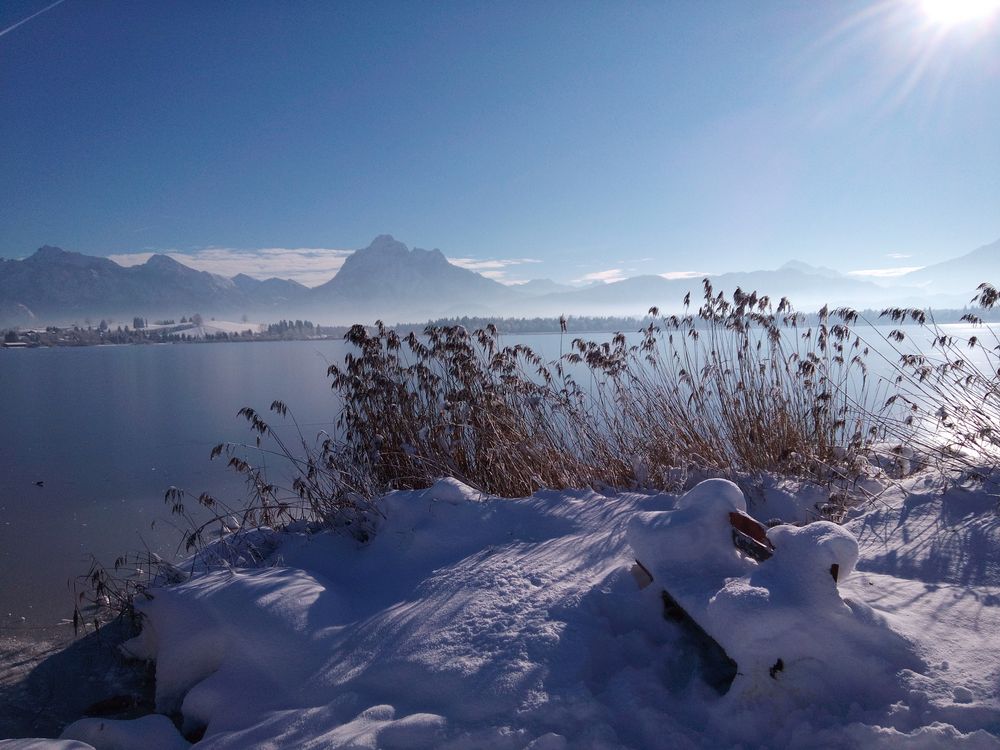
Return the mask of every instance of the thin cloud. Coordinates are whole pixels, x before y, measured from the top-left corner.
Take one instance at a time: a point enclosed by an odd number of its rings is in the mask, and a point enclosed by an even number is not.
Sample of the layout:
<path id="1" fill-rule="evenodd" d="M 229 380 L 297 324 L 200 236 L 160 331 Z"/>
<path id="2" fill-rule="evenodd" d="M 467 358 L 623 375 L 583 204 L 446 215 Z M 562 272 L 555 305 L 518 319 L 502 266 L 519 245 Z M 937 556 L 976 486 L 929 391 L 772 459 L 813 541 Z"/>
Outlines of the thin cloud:
<path id="1" fill-rule="evenodd" d="M 164 254 L 191 268 L 230 277 L 241 273 L 260 279 L 275 277 L 294 280 L 307 286 L 317 286 L 330 280 L 353 251 L 349 250 L 322 248 L 278 248 L 246 249 L 210 247 L 188 252 L 165 251 Z M 108 256 L 111 260 L 124 266 L 133 266 L 146 262 L 154 253 L 149 251 Z"/>
<path id="2" fill-rule="evenodd" d="M 910 267 L 896 267 L 873 269 L 858 270 L 846 272 L 852 276 L 865 276 L 875 278 L 892 278 L 901 276 L 924 268 L 924 266 L 914 266 Z"/>
<path id="3" fill-rule="evenodd" d="M 453 258 L 446 259 L 454 265 L 476 272 L 483 276 L 507 285 L 524 282 L 518 280 L 510 279 L 507 275 L 507 269 L 524 264 L 535 264 L 543 262 L 537 259 L 527 258 L 497 259 Z"/>
<path id="4" fill-rule="evenodd" d="M 594 272 L 586 274 L 580 278 L 573 280 L 577 283 L 585 283 L 598 281 L 605 283 L 611 283 L 624 280 L 626 277 L 622 268 L 614 268 L 601 271 Z"/>
<path id="5" fill-rule="evenodd" d="M 522 282 L 518 280 L 507 279 L 504 271 L 500 270 L 486 270 L 477 272 L 484 277 L 508 285 L 515 285 Z"/>
<path id="6" fill-rule="evenodd" d="M 448 261 L 453 264 L 467 269 L 476 271 L 481 270 L 492 270 L 505 268 L 511 266 L 524 264 L 541 263 L 541 260 L 528 258 L 502 259 L 487 259 L 461 258 L 448 258 Z"/>
<path id="7" fill-rule="evenodd" d="M 706 272 L 696 271 L 671 271 L 659 274 L 663 278 L 670 280 L 703 278 L 712 275 Z"/>
<path id="8" fill-rule="evenodd" d="M 66 0 L 56 0 L 56 1 L 16 23 L 0 31 L 0 37 L 4 36 L 22 25 L 57 6 L 64 2 Z"/>
<path id="9" fill-rule="evenodd" d="M 910 258 L 913 256 L 909 254 L 899 253 L 893 252 L 895 253 L 887 253 L 886 256 L 887 257 L 894 260 L 900 260 Z"/>

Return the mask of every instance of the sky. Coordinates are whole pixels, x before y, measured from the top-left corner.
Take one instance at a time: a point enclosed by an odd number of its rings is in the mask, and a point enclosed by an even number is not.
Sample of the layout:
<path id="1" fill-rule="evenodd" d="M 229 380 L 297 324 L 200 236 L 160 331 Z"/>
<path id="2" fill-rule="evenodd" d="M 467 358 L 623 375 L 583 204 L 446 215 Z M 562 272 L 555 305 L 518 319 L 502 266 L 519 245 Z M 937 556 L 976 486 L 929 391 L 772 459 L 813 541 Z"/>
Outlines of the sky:
<path id="1" fill-rule="evenodd" d="M 386 232 L 410 246 L 441 249 L 449 258 L 507 283 L 545 277 L 580 284 L 648 273 L 693 275 L 777 267 L 789 260 L 886 275 L 953 257 L 1000 238 L 1000 0 L 605 2 L 195 2 L 3 0 L 0 11 L 0 257 L 24 257 L 45 243 L 134 264 L 154 252 L 169 252 L 209 271 L 290 277 L 313 285 L 330 277 L 348 253 Z"/>

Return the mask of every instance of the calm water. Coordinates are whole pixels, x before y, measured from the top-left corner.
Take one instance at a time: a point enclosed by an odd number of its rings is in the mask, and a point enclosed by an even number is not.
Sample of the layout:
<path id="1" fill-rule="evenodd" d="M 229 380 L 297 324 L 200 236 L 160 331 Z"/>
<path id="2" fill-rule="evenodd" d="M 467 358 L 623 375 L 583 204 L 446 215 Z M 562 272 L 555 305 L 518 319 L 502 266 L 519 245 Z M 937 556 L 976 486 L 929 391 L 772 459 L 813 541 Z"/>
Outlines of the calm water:
<path id="1" fill-rule="evenodd" d="M 179 538 L 162 498 L 171 484 L 234 501 L 242 495 L 242 482 L 219 461 L 209 462 L 210 447 L 223 440 L 250 440 L 250 433 L 235 412 L 248 405 L 265 412 L 273 399 L 284 399 L 308 435 L 330 427 L 337 409 L 326 378 L 327 361 L 341 361 L 345 345 L 340 341 L 0 350 L 0 392 L 4 393 L 0 442 L 0 633 L 8 635 L 45 629 L 72 615 L 72 599 L 67 582 L 88 568 L 89 553 L 108 563 L 121 553 L 146 547 L 172 557 Z"/>
<path id="2" fill-rule="evenodd" d="M 87 569 L 91 553 L 107 564 L 123 553 L 147 547 L 169 558 L 175 553 L 180 536 L 162 499 L 167 486 L 174 485 L 237 503 L 243 495 L 243 482 L 219 461 L 209 462 L 210 447 L 223 440 L 248 441 L 253 437 L 235 412 L 248 405 L 264 413 L 275 398 L 285 401 L 308 437 L 331 427 L 338 410 L 325 373 L 328 362 L 341 362 L 347 347 L 342 341 L 0 350 L 0 392 L 4 397 L 0 435 L 0 635 L 52 634 L 51 628 L 72 614 L 72 597 L 67 583 Z M 560 340 L 558 334 L 516 337 L 549 359 L 568 349 L 573 334 Z M 948 326 L 949 335 L 966 336 L 974 332 L 967 326 Z M 611 335 L 595 334 L 586 338 L 608 340 Z M 875 370 L 880 369 L 874 356 L 869 360 Z"/>

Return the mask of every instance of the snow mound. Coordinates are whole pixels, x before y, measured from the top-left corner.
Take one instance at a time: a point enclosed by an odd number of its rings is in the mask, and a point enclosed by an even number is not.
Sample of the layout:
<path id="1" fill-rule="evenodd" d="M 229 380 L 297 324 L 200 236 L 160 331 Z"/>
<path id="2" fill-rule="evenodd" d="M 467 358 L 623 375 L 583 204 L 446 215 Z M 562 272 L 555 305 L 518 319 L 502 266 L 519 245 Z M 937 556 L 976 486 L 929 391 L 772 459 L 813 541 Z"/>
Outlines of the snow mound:
<path id="1" fill-rule="evenodd" d="M 432 500 L 455 504 L 470 502 L 479 502 L 487 500 L 488 496 L 454 478 L 447 477 L 438 480 L 430 488 L 425 491 L 425 496 Z"/>

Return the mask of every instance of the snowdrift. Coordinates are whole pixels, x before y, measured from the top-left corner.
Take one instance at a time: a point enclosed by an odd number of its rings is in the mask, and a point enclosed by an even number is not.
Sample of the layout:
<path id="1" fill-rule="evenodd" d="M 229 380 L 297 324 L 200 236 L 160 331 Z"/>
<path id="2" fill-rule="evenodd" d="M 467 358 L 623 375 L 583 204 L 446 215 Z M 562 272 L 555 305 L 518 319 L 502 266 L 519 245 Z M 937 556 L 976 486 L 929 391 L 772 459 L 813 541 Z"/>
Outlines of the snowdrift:
<path id="1" fill-rule="evenodd" d="M 722 479 L 701 483 L 685 496 L 543 491 L 522 500 L 491 499 L 453 480 L 442 480 L 428 490 L 392 493 L 385 498 L 386 520 L 372 541 L 363 546 L 344 536 L 263 530 L 231 537 L 199 557 L 216 563 L 185 582 L 157 589 L 143 607 L 142 634 L 124 647 L 136 658 L 156 660 L 156 711 L 175 716 L 197 748 L 507 748 L 904 747 L 1000 747 L 1000 590 L 992 563 L 983 563 L 975 580 L 906 578 L 930 567 L 920 554 L 947 554 L 934 544 L 953 527 L 940 527 L 943 509 L 887 492 L 877 508 L 860 512 L 843 527 L 825 523 L 770 528 L 774 556 L 760 564 L 735 549 L 725 514 L 748 507 L 742 491 Z M 181 748 L 189 743 L 160 715 L 134 721 L 80 720 L 64 730 L 64 748 Z M 715 667 L 688 631 L 662 616 L 665 587 L 739 665 L 730 689 L 721 691 L 709 677 Z M 976 530 L 962 552 L 971 560 L 998 548 L 996 515 L 955 512 Z M 247 543 L 261 546 L 266 561 L 253 569 L 231 566 Z M 654 583 L 640 590 L 629 571 L 637 557 L 649 568 Z M 796 495 L 781 485 L 781 503 Z"/>

